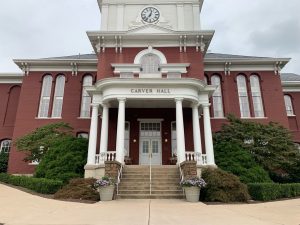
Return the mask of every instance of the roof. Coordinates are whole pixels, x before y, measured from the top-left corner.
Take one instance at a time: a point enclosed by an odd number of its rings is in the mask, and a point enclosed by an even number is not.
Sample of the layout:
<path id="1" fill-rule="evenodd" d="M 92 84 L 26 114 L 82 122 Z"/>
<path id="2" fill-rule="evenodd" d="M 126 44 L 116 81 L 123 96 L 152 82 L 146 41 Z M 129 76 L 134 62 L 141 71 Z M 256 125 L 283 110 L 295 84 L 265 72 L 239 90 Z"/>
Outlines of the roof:
<path id="1" fill-rule="evenodd" d="M 264 57 L 252 56 L 236 55 L 229 54 L 215 53 L 208 53 L 205 55 L 205 59 L 253 59 L 251 60 L 260 59 L 258 60 L 267 59 L 273 59 L 275 58 L 269 57 Z"/>
<path id="2" fill-rule="evenodd" d="M 239 55 L 226 54 L 216 53 L 208 53 L 205 55 L 205 59 L 248 59 L 252 60 L 259 59 L 257 60 L 268 59 L 274 59 L 276 58 L 268 57 L 249 56 Z M 84 59 L 97 59 L 97 55 L 95 54 L 77 54 L 79 55 L 64 56 L 58 57 L 42 58 L 39 60 L 66 60 L 71 59 L 69 60 Z"/>
<path id="3" fill-rule="evenodd" d="M 281 73 L 281 80 L 284 82 L 295 81 L 299 81 L 300 83 L 300 75 L 292 73 Z"/>
<path id="4" fill-rule="evenodd" d="M 97 55 L 95 54 L 77 54 L 79 55 L 64 56 L 58 57 L 42 58 L 39 60 L 68 60 L 89 59 L 97 59 Z"/>

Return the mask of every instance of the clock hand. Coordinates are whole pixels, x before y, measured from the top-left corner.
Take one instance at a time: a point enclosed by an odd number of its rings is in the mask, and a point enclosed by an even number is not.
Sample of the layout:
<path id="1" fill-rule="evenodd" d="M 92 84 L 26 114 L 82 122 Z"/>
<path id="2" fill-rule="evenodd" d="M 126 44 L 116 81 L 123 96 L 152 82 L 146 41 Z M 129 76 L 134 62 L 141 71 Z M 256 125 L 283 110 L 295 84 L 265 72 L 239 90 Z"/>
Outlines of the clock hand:
<path id="1" fill-rule="evenodd" d="M 148 17 L 149 18 L 151 18 L 153 12 L 152 9 Z"/>

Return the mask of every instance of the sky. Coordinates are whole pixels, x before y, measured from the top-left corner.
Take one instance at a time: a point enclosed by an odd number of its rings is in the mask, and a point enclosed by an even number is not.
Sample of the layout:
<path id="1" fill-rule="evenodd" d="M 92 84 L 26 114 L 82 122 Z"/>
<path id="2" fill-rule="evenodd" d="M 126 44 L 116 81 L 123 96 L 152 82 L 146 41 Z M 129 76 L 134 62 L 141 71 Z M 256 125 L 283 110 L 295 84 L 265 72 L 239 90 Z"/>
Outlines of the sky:
<path id="1" fill-rule="evenodd" d="M 13 63 L 12 59 L 52 57 L 79 54 L 93 53 L 93 51 L 85 31 L 100 29 L 100 15 L 97 0 L 20 0 L 3 1 L 0 5 L 0 73 L 7 72 L 19 72 L 18 67 Z M 300 74 L 300 0 L 205 0 L 201 15 L 202 29 L 216 30 L 216 32 L 210 47 L 209 51 L 219 53 L 260 56 L 292 58 L 289 64 L 284 68 L 283 72 L 291 72 Z"/>

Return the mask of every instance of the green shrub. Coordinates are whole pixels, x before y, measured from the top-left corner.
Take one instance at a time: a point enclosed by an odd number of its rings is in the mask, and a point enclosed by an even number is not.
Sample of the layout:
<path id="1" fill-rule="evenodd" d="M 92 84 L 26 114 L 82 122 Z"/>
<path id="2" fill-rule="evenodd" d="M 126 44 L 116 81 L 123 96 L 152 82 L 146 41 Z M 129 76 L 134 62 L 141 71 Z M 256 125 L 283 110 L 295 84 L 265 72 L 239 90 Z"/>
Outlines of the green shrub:
<path id="1" fill-rule="evenodd" d="M 284 198 L 288 198 L 299 197 L 300 195 L 300 183 L 283 184 L 273 183 L 250 183 L 252 184 L 248 184 L 248 189 L 251 196 L 253 200 L 266 201 L 274 200 Z"/>
<path id="2" fill-rule="evenodd" d="M 69 184 L 65 186 L 56 193 L 55 192 L 54 198 L 57 199 L 71 199 L 82 200 L 99 201 L 100 199 L 99 194 L 96 190 L 92 188 L 92 186 L 96 180 L 96 179 L 91 178 L 87 179 L 78 178 L 80 179 L 74 179 L 70 180 Z"/>
<path id="3" fill-rule="evenodd" d="M 64 184 L 60 181 L 56 180 L 52 180 L 41 178 L 37 178 L 22 176 L 14 176 L 2 173 L 1 175 L 0 173 L 0 182 L 2 182 L 16 186 L 18 186 L 26 188 L 34 191 L 38 193 L 47 194 L 53 194 L 59 190 L 62 186 Z"/>
<path id="4" fill-rule="evenodd" d="M 72 178 L 76 178 L 83 177 L 84 171 L 84 166 L 86 163 L 88 148 L 88 140 L 82 138 L 78 138 L 70 136 L 66 136 L 59 141 L 56 141 L 43 157 L 42 161 L 40 163 L 37 167 L 35 173 L 35 177 L 60 180 L 66 183 Z"/>
<path id="5" fill-rule="evenodd" d="M 7 171 L 8 162 L 9 154 L 4 152 L 3 150 L 1 153 L 0 151 L 0 173 L 6 173 Z"/>
<path id="6" fill-rule="evenodd" d="M 241 183 L 238 177 L 234 175 L 224 171 L 220 169 L 204 169 L 202 172 L 202 178 L 206 181 L 207 185 L 206 187 L 201 189 L 201 200 L 209 202 L 244 202 L 249 201 L 250 197 L 248 193 L 247 187 L 245 184 Z"/>
<path id="7" fill-rule="evenodd" d="M 215 153 L 216 163 L 218 167 L 228 172 L 232 173 L 240 178 L 241 182 L 246 183 L 268 183 L 272 181 L 268 173 L 256 162 L 254 158 L 249 151 L 243 148 L 236 143 L 222 142 L 218 142 L 215 146 Z"/>

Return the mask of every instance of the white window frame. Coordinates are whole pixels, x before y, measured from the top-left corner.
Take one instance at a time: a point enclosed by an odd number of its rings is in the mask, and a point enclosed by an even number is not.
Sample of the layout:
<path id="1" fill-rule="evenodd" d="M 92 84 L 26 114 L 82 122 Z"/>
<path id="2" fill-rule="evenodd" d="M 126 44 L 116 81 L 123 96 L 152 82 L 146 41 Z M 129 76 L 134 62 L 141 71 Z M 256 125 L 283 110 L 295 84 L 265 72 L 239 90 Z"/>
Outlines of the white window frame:
<path id="1" fill-rule="evenodd" d="M 85 132 L 79 132 L 81 133 L 77 133 L 77 138 L 82 138 L 89 139 L 89 133 Z"/>
<path id="2" fill-rule="evenodd" d="M 254 112 L 254 116 L 257 118 L 264 118 L 265 116 L 264 108 L 261 91 L 261 86 L 259 77 L 256 75 L 251 75 L 250 77 L 250 81 L 252 100 Z"/>
<path id="3" fill-rule="evenodd" d="M 212 97 L 213 113 L 213 117 L 216 118 L 224 118 L 224 110 L 223 103 L 222 86 L 221 77 L 218 75 L 213 75 L 211 78 L 211 84 L 217 86 L 217 88 L 215 92 L 213 93 Z"/>
<path id="4" fill-rule="evenodd" d="M 243 75 L 238 75 L 236 81 L 237 79 L 237 84 L 239 101 L 241 118 L 250 118 L 251 116 L 249 101 L 247 84 L 247 80 L 245 76 Z"/>
<path id="5" fill-rule="evenodd" d="M 45 75 L 43 78 L 41 95 L 40 98 L 39 110 L 38 114 L 38 118 L 48 118 L 49 114 L 49 110 L 50 102 L 51 98 L 52 88 L 53 79 L 51 75 Z"/>
<path id="6" fill-rule="evenodd" d="M 0 152 L 1 154 L 3 150 L 4 153 L 9 153 L 11 148 L 11 143 L 13 142 L 9 139 L 5 139 L 1 141 L 0 146 Z M 9 143 L 8 144 L 8 145 L 5 144 Z"/>
<path id="7" fill-rule="evenodd" d="M 290 95 L 286 95 L 285 93 L 284 98 L 285 105 L 287 116 L 295 116 L 294 111 L 293 103 L 292 99 Z"/>
<path id="8" fill-rule="evenodd" d="M 63 105 L 64 93 L 66 79 L 64 75 L 58 75 L 56 79 L 55 90 L 53 102 L 52 115 L 51 117 L 54 118 L 61 118 Z"/>
<path id="9" fill-rule="evenodd" d="M 91 106 L 92 99 L 85 89 L 86 86 L 92 86 L 93 84 L 93 76 L 89 75 L 85 75 L 87 76 L 84 76 L 82 86 L 82 92 L 81 105 L 80 114 L 80 118 L 90 118 L 91 110 Z"/>

